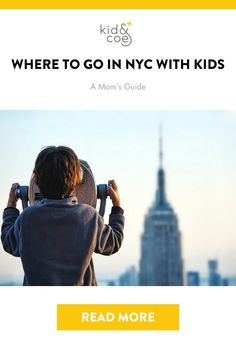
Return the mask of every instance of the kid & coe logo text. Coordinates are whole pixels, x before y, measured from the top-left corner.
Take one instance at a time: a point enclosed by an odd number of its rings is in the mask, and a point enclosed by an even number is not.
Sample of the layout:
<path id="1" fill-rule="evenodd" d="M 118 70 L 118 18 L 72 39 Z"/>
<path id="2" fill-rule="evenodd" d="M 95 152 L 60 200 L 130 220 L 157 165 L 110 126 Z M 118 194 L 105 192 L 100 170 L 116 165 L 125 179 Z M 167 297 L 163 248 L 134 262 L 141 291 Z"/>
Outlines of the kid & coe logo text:
<path id="1" fill-rule="evenodd" d="M 118 44 L 126 47 L 131 45 L 132 41 L 132 38 L 129 32 L 130 28 L 133 25 L 130 21 L 126 23 L 117 24 L 113 26 L 100 24 L 100 35 L 101 35 L 105 38 L 108 43 Z"/>

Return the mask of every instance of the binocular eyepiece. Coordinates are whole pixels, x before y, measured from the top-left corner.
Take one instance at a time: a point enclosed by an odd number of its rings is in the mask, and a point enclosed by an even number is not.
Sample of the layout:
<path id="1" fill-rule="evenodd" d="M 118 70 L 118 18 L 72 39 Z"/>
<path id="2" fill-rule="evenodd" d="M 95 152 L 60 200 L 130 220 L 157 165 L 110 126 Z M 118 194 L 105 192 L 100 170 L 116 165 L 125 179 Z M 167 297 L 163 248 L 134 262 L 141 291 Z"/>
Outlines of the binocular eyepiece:
<path id="1" fill-rule="evenodd" d="M 28 205 L 28 186 L 18 186 L 15 191 L 15 199 L 17 200 L 21 199 L 22 203 L 22 208 L 25 209 Z"/>
<path id="2" fill-rule="evenodd" d="M 87 204 L 95 208 L 97 203 L 97 199 L 100 199 L 99 215 L 104 216 L 105 212 L 106 204 L 106 199 L 108 195 L 108 188 L 107 184 L 103 184 L 95 185 L 94 178 L 91 169 L 86 161 L 81 160 L 80 163 L 82 171 L 82 176 L 83 176 L 81 184 L 77 187 L 76 192 L 76 196 L 79 203 Z M 34 205 L 40 202 L 44 197 L 35 182 L 34 174 L 32 175 L 29 186 L 18 186 L 15 192 L 15 196 L 16 200 L 21 199 L 22 203 L 22 208 L 24 209 L 30 205 Z"/>
<path id="3" fill-rule="evenodd" d="M 97 185 L 97 199 L 100 199 L 99 215 L 104 216 L 105 212 L 106 204 L 106 199 L 108 195 L 107 191 L 108 185 L 106 184 L 101 184 Z M 28 205 L 29 201 L 29 187 L 27 186 L 18 186 L 15 192 L 15 196 L 16 200 L 17 200 L 21 199 L 22 203 L 22 208 L 24 209 L 30 205 Z M 36 204 L 41 201 L 44 197 L 41 193 L 35 193 L 34 197 L 35 203 L 33 204 Z"/>

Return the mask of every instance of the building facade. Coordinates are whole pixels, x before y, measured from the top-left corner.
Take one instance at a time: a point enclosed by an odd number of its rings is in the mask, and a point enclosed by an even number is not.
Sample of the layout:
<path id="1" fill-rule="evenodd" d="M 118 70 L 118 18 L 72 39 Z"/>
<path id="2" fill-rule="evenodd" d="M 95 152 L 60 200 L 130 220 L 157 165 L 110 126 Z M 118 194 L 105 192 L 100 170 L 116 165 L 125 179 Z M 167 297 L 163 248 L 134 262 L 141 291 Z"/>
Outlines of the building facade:
<path id="1" fill-rule="evenodd" d="M 187 285 L 190 286 L 200 286 L 200 276 L 199 272 L 195 271 L 191 271 L 187 272 Z"/>
<path id="2" fill-rule="evenodd" d="M 208 261 L 209 277 L 209 286 L 220 286 L 221 284 L 221 278 L 219 273 L 218 272 L 218 262 L 215 258 L 214 260 L 210 260 Z"/>
<path id="3" fill-rule="evenodd" d="M 119 285 L 122 286 L 137 286 L 138 284 L 138 274 L 136 268 L 133 266 L 132 266 L 128 268 L 125 273 L 122 274 L 119 278 Z"/>
<path id="4" fill-rule="evenodd" d="M 144 229 L 141 240 L 141 251 L 140 270 L 139 281 L 140 285 L 149 286 L 176 286 L 183 285 L 183 265 L 181 247 L 181 234 L 178 225 L 178 218 L 170 204 L 167 200 L 165 186 L 165 172 L 162 163 L 163 158 L 162 147 L 162 141 L 160 138 L 160 165 L 157 177 L 157 189 L 154 203 L 145 216 Z"/>

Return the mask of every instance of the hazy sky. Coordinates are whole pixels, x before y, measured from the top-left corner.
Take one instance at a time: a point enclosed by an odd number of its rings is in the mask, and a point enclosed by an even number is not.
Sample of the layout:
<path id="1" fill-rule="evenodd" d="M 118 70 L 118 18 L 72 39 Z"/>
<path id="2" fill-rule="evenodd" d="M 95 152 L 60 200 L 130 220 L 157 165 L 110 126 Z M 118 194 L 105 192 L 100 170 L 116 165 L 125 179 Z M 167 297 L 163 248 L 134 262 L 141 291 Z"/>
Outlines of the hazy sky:
<path id="1" fill-rule="evenodd" d="M 156 177 L 158 166 L 158 127 L 162 122 L 164 139 L 164 167 L 166 172 L 167 196 L 179 217 L 179 223 L 182 234 L 183 256 L 185 263 L 185 270 L 199 270 L 205 275 L 207 271 L 207 259 L 217 257 L 219 260 L 220 272 L 226 275 L 236 275 L 236 221 L 235 212 L 236 190 L 236 112 L 224 111 L 0 111 L 0 214 L 5 206 L 10 186 L 14 182 L 28 185 L 35 159 L 41 148 L 47 145 L 66 145 L 72 147 L 80 157 L 88 161 L 92 168 L 97 183 L 104 183 L 111 178 L 115 178 L 119 184 L 122 201 L 126 217 L 125 240 L 119 253 L 111 257 L 95 256 L 95 264 L 98 277 L 104 277 L 108 274 L 119 274 L 132 264 L 138 265 L 140 254 L 140 239 L 143 228 L 144 215 L 153 201 L 156 187 Z M 21 269 L 20 261 L 4 252 L 0 246 L 0 275 L 10 278 L 19 276 Z M 111 205 L 109 200 L 107 214 Z"/>

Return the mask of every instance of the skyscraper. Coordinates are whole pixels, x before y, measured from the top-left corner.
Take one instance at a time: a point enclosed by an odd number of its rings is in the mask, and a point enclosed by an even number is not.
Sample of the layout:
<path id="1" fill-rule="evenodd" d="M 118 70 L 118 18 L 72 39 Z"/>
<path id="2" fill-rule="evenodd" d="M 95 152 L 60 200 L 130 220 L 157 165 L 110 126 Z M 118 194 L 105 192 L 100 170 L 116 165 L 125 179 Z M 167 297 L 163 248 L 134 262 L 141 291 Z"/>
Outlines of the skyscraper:
<path id="1" fill-rule="evenodd" d="M 210 260 L 208 261 L 209 277 L 209 286 L 220 286 L 221 284 L 221 278 L 219 273 L 218 272 L 218 262 L 215 258 L 214 260 Z"/>
<path id="2" fill-rule="evenodd" d="M 173 209 L 167 200 L 165 188 L 165 172 L 163 166 L 162 138 L 160 135 L 160 164 L 157 176 L 157 189 L 154 203 L 145 216 L 144 229 L 141 240 L 140 282 L 140 285 L 166 286 L 173 285 L 183 285 L 183 265 L 181 251 L 181 234 L 178 227 L 178 219 Z"/>
<path id="3" fill-rule="evenodd" d="M 190 286 L 200 286 L 200 277 L 199 272 L 195 271 L 191 271 L 187 272 L 187 285 Z"/>
<path id="4" fill-rule="evenodd" d="M 138 284 L 138 274 L 136 268 L 133 266 L 132 266 L 128 268 L 125 273 L 121 274 L 119 278 L 119 285 L 122 286 L 137 286 Z"/>

